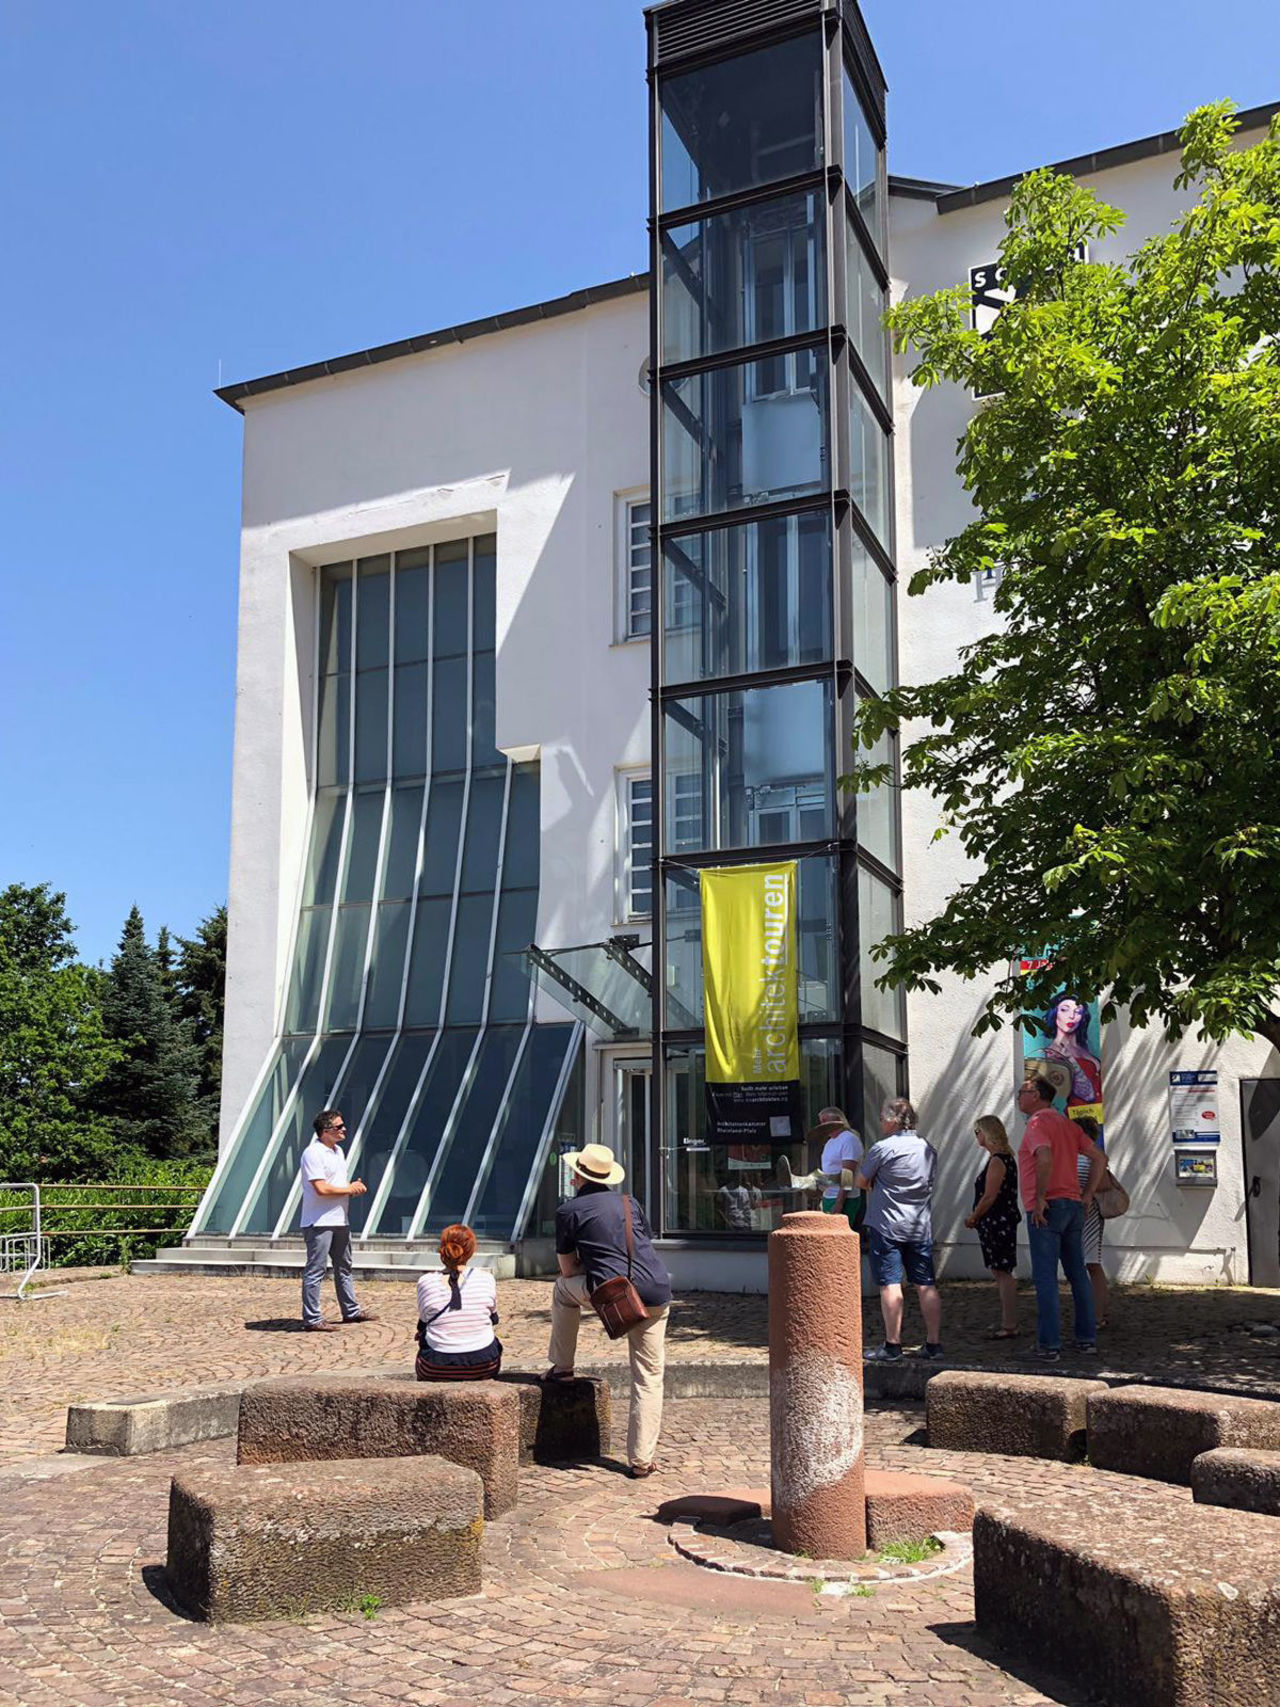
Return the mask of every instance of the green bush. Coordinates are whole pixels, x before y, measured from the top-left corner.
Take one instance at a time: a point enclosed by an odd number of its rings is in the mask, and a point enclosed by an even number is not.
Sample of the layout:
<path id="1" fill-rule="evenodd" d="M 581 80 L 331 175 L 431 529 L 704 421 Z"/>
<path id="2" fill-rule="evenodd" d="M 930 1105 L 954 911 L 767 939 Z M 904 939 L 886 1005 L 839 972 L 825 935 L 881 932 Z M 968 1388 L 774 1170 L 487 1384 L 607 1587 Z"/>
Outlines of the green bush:
<path id="1" fill-rule="evenodd" d="M 124 1156 L 101 1180 L 76 1186 L 57 1184 L 41 1185 L 42 1229 L 49 1236 L 50 1266 L 89 1266 L 127 1264 L 131 1259 L 152 1256 L 157 1248 L 178 1243 L 189 1225 L 199 1199 L 194 1192 L 175 1192 L 174 1187 L 205 1187 L 213 1171 L 209 1164 L 183 1160 L 163 1161 L 144 1156 Z M 0 1236 L 30 1231 L 30 1193 L 0 1191 Z M 97 1191 L 94 1186 L 130 1186 L 128 1191 Z M 133 1229 L 166 1229 L 161 1233 L 129 1232 Z M 80 1208 L 79 1204 L 98 1204 L 106 1207 Z"/>

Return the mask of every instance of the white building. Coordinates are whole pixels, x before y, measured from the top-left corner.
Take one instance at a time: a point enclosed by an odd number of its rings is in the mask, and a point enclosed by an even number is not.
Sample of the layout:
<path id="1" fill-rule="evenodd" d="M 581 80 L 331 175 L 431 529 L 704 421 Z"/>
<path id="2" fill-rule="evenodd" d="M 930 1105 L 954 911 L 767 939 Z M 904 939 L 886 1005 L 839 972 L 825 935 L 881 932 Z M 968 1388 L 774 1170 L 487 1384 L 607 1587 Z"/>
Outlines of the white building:
<path id="1" fill-rule="evenodd" d="M 894 590 L 966 516 L 953 450 L 973 401 L 954 388 L 919 394 L 889 362 L 878 320 L 885 298 L 953 285 L 996 254 L 1009 181 L 960 191 L 886 176 L 880 68 L 852 1 L 777 0 L 767 25 L 738 26 L 738 0 L 676 0 L 651 12 L 658 303 L 644 274 L 528 309 L 224 389 L 246 424 L 226 1036 L 220 1165 L 179 1261 L 272 1260 L 297 1228 L 297 1152 L 317 1108 L 342 1105 L 369 1196 L 359 1204 L 361 1263 L 410 1265 L 448 1220 L 470 1220 L 494 1256 L 544 1263 L 563 1149 L 595 1137 L 623 1156 L 679 1281 L 725 1289 L 763 1286 L 765 1233 L 787 1207 L 768 1158 L 709 1143 L 701 1105 L 698 867 L 782 851 L 800 860 L 802 1070 L 808 1119 L 833 1100 L 871 1126 L 884 1093 L 909 1088 L 942 1161 L 934 1224 L 945 1275 L 981 1273 L 976 1237 L 961 1230 L 977 1165 L 972 1118 L 996 1111 L 1013 1127 L 1014 1035 L 968 1036 L 986 992 L 962 981 L 901 1004 L 872 990 L 867 948 L 890 928 L 938 909 L 963 872 L 926 799 L 839 800 L 844 698 L 903 679 L 935 674 L 992 621 L 988 589 L 942 589 L 910 602 Z M 1118 1022 L 1102 1038 L 1110 1147 L 1133 1209 L 1108 1231 L 1109 1265 L 1122 1279 L 1247 1280 L 1280 1282 L 1280 1068 L 1259 1043 L 1165 1045 Z M 1169 133 L 1064 165 L 1130 216 L 1098 257 L 1122 256 L 1173 219 L 1176 136 Z M 1177 1183 L 1169 1125 L 1169 1069 L 1217 1067 L 1222 1105 L 1215 1185 Z M 1252 1117 L 1247 1194 L 1241 1099 Z M 774 1150 L 802 1159 L 800 1133 Z M 1271 112 L 1246 114 L 1246 141 Z"/>

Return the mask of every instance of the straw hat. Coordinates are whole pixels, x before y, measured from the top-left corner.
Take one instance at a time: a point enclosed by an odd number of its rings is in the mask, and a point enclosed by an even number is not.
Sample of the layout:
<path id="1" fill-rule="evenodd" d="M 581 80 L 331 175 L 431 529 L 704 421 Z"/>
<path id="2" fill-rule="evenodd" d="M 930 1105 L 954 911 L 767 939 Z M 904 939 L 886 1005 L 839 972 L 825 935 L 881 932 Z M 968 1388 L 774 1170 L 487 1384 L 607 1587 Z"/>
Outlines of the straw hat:
<path id="1" fill-rule="evenodd" d="M 567 1152 L 563 1159 L 575 1175 L 588 1183 L 607 1185 L 616 1184 L 624 1178 L 625 1170 L 616 1160 L 610 1147 L 598 1144 L 587 1144 L 580 1152 Z"/>

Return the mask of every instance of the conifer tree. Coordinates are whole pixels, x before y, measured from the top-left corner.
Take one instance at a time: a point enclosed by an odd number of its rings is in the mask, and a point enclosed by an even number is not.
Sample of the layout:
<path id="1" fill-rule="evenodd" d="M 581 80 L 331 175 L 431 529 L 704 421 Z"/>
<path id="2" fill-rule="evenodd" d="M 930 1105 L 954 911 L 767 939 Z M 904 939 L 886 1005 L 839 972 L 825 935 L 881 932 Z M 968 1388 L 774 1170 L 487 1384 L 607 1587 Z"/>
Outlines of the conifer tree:
<path id="1" fill-rule="evenodd" d="M 181 1023 L 198 1053 L 198 1079 L 196 1095 L 202 1131 L 206 1133 L 211 1154 L 216 1147 L 221 1081 L 227 925 L 227 908 L 223 904 L 199 924 L 194 938 L 178 938 L 179 952 L 174 972 L 176 1004 Z"/>
<path id="2" fill-rule="evenodd" d="M 158 953 L 147 944 L 142 916 L 136 906 L 131 909 L 107 977 L 103 1003 L 105 1027 L 121 1054 L 103 1081 L 98 1103 L 121 1145 L 137 1145 L 155 1158 L 184 1157 L 204 1149 L 196 1100 L 198 1073 L 197 1049 L 177 1021 L 166 992 Z"/>

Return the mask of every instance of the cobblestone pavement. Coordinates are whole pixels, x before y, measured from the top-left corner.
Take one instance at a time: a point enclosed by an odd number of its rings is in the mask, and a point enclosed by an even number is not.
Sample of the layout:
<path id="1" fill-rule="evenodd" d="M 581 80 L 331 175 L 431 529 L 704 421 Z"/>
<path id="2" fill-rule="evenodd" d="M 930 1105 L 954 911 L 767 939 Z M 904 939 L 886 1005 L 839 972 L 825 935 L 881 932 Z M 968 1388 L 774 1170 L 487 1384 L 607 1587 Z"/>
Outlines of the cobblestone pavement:
<path id="1" fill-rule="evenodd" d="M 256 1277 L 120 1276 L 59 1280 L 61 1295 L 0 1304 L 0 1463 L 58 1451 L 64 1442 L 66 1405 L 171 1387 L 285 1373 L 375 1367 L 412 1358 L 415 1306 L 413 1286 L 394 1282 L 360 1284 L 361 1303 L 380 1314 L 379 1322 L 347 1327 L 340 1335 L 309 1335 L 301 1332 L 297 1282 Z M 1244 1324 L 1280 1324 L 1280 1293 L 1241 1288 L 1150 1288 L 1116 1289 L 1102 1363 L 1106 1368 L 1176 1380 L 1280 1391 L 1280 1337 L 1256 1338 Z M 765 1297 L 699 1293 L 677 1298 L 668 1335 L 668 1359 L 693 1363 L 767 1361 Z M 950 1359 L 968 1364 L 1003 1361 L 1011 1348 L 983 1338 L 997 1316 L 993 1287 L 978 1283 L 944 1284 L 944 1335 Z M 550 1282 L 528 1280 L 500 1282 L 501 1331 L 509 1367 L 541 1368 L 546 1359 Z M 625 1347 L 612 1345 L 592 1321 L 585 1322 L 578 1355 L 583 1363 L 625 1362 Z M 872 1296 L 863 1301 L 867 1343 L 880 1339 L 879 1307 Z M 1024 1328 L 1034 1323 L 1034 1302 L 1028 1294 L 1021 1303 Z M 905 1333 L 909 1344 L 920 1323 L 911 1306 Z"/>
<path id="2" fill-rule="evenodd" d="M 889 1583 L 858 1599 L 821 1598 L 807 1585 L 746 1581 L 677 1561 L 657 1508 L 675 1496 L 767 1481 L 767 1401 L 684 1400 L 668 1405 L 660 1472 L 643 1484 L 629 1481 L 613 1466 L 522 1469 L 519 1507 L 485 1530 L 485 1591 L 477 1597 L 384 1609 L 370 1622 L 355 1612 L 259 1625 L 210 1627 L 187 1620 L 166 1600 L 163 1572 L 168 1479 L 177 1466 L 231 1460 L 231 1442 L 133 1460 L 107 1460 L 45 1480 L 47 1466 L 13 1466 L 0 1474 L 0 1707 L 203 1707 L 216 1702 L 273 1707 L 505 1706 L 510 1703 L 577 1702 L 617 1707 L 670 1707 L 691 1701 L 751 1707 L 790 1702 L 812 1707 L 877 1707 L 901 1701 L 928 1707 L 1027 1707 L 1046 1702 L 1085 1707 L 1090 1699 L 1067 1680 L 1036 1669 L 1007 1673 L 973 1630 L 971 1571 L 910 1585 Z M 912 1442 L 921 1412 L 874 1410 L 868 1413 L 868 1462 L 883 1468 L 929 1470 L 969 1482 L 979 1497 L 1011 1505 L 1084 1500 L 1122 1485 L 1131 1506 L 1189 1504 L 1190 1492 L 1058 1464 L 929 1451 Z"/>

